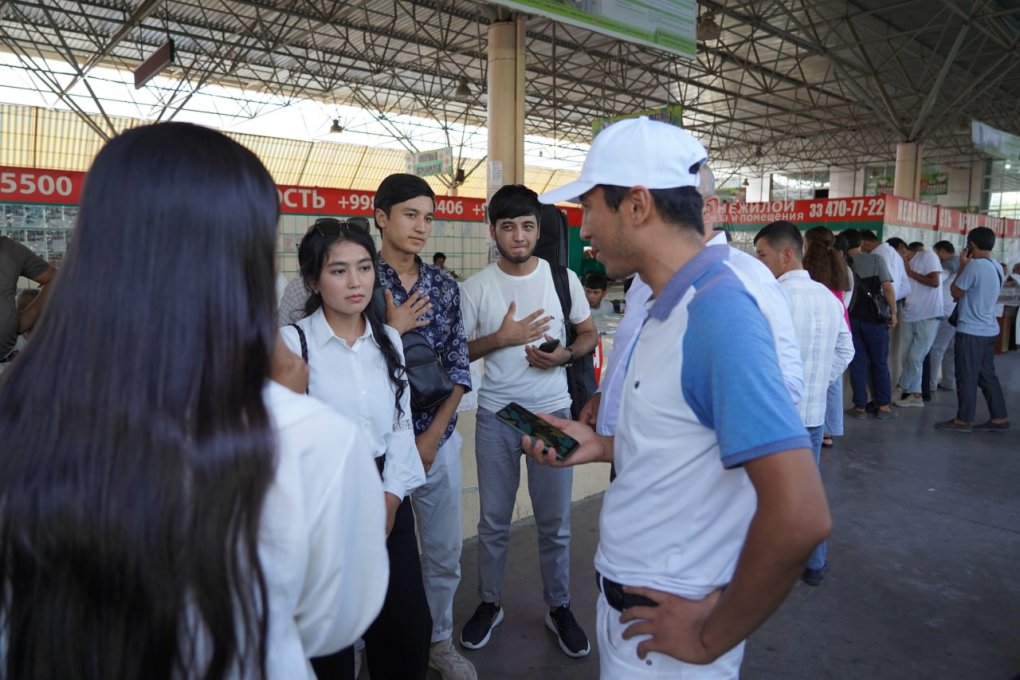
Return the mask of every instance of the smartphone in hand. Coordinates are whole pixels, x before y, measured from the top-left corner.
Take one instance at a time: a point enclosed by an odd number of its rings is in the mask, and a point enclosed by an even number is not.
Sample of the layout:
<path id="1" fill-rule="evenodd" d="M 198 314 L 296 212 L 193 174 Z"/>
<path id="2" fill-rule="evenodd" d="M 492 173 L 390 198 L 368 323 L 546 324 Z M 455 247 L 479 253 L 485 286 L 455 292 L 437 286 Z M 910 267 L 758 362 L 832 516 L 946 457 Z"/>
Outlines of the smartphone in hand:
<path id="1" fill-rule="evenodd" d="M 555 454 L 558 460 L 562 461 L 567 459 L 579 446 L 579 442 L 515 402 L 511 402 L 495 414 L 499 420 L 524 435 L 539 439 L 548 447 L 555 449 Z"/>
<path id="2" fill-rule="evenodd" d="M 542 352 L 549 353 L 555 350 L 559 346 L 560 342 L 557 338 L 538 345 L 537 349 Z"/>

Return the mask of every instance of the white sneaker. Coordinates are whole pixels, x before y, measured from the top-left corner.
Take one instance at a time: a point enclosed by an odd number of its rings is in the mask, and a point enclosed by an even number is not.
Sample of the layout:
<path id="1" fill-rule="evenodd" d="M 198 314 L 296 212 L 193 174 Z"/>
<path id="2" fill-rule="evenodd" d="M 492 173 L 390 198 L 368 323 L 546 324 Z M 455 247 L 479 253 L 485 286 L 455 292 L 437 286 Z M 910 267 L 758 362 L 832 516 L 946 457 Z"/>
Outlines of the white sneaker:
<path id="1" fill-rule="evenodd" d="M 471 662 L 461 655 L 452 642 L 452 637 L 431 645 L 428 666 L 439 672 L 443 680 L 477 680 L 477 671 Z"/>
<path id="2" fill-rule="evenodd" d="M 912 394 L 912 395 L 894 402 L 897 407 L 923 407 L 924 403 L 922 397 L 916 394 Z"/>

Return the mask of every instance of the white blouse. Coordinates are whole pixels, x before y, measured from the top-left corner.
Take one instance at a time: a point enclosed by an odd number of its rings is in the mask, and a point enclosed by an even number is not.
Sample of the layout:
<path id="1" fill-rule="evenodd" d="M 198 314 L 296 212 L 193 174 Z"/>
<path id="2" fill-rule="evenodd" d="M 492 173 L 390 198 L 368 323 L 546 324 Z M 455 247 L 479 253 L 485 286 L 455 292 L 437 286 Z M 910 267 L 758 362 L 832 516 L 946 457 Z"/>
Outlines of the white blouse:
<path id="1" fill-rule="evenodd" d="M 308 346 L 309 380 L 309 393 L 353 420 L 363 431 L 361 447 L 374 458 L 386 455 L 383 477 L 383 489 L 401 499 L 425 483 L 425 472 L 415 443 L 410 402 L 410 386 L 405 388 L 401 401 L 403 413 L 398 416 L 395 410 L 394 397 L 395 391 L 383 355 L 372 334 L 370 324 L 366 323 L 365 333 L 357 339 L 352 347 L 334 334 L 321 308 L 312 315 L 297 322 L 304 332 Z M 284 340 L 293 353 L 302 354 L 298 332 L 290 325 L 280 329 Z M 399 360 L 403 363 L 402 344 L 396 330 L 385 325 L 385 330 L 396 350 Z"/>
<path id="2" fill-rule="evenodd" d="M 389 565 L 385 540 L 385 511 L 378 472 L 373 462 L 359 447 L 361 434 L 356 425 L 315 399 L 295 393 L 275 383 L 268 383 L 263 395 L 277 436 L 278 456 L 275 476 L 263 504 L 259 551 L 268 589 L 269 615 L 267 677 L 282 680 L 316 678 L 307 658 L 332 653 L 355 643 L 380 612 L 388 585 Z"/>

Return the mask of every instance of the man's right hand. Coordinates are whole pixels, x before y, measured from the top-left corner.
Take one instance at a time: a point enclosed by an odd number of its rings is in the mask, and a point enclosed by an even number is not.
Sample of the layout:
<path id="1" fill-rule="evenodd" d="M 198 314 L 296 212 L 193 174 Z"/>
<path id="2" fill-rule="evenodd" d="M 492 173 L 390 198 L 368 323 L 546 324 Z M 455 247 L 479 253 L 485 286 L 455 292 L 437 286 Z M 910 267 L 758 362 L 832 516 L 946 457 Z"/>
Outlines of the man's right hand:
<path id="1" fill-rule="evenodd" d="M 401 335 L 409 331 L 428 325 L 429 321 L 425 316 L 431 311 L 431 304 L 427 295 L 419 291 L 414 291 L 403 304 L 397 305 L 390 290 L 386 289 L 384 293 L 386 301 L 386 324 L 397 330 Z"/>
<path id="2" fill-rule="evenodd" d="M 594 429 L 597 424 L 597 419 L 601 398 L 601 392 L 596 392 L 582 408 L 579 413 L 578 417 L 578 421 L 585 424 Z"/>
<path id="3" fill-rule="evenodd" d="M 522 345 L 541 339 L 549 328 L 549 323 L 553 316 L 543 316 L 544 309 L 539 309 L 520 320 L 515 320 L 516 302 L 511 302 L 499 328 L 496 333 L 503 347 Z"/>
<path id="4" fill-rule="evenodd" d="M 567 459 L 562 461 L 556 458 L 554 450 L 547 448 L 541 439 L 522 435 L 522 449 L 526 455 L 532 456 L 538 463 L 552 467 L 564 467 L 593 462 L 609 462 L 613 459 L 611 450 L 607 450 L 607 442 L 611 443 L 611 438 L 599 436 L 588 426 L 576 421 L 560 418 L 547 414 L 538 413 L 539 417 L 565 433 L 577 441 L 579 445 Z"/>

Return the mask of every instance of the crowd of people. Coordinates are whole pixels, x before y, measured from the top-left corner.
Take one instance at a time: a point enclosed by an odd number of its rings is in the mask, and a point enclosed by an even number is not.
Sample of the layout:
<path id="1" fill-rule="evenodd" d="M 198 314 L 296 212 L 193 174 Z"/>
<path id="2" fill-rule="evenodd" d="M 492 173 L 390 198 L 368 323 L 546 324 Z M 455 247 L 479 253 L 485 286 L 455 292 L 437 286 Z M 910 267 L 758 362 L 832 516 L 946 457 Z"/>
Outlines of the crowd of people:
<path id="1" fill-rule="evenodd" d="M 992 359 L 1001 269 L 990 257 L 995 234 L 974 228 L 959 255 L 951 243 L 878 242 L 874 234 L 774 222 L 755 235 L 755 256 L 731 247 L 711 222 L 719 204 L 706 150 L 692 135 L 643 116 L 614 124 L 597 135 L 577 181 L 540 196 L 524 185 L 504 185 L 489 200 L 487 218 L 499 258 L 460 284 L 437 252 L 431 265 L 420 258 L 430 239 L 436 196 L 425 180 L 402 172 L 385 178 L 374 195 L 374 220 L 319 218 L 307 230 L 298 248 L 299 273 L 277 300 L 273 273 L 279 198 L 269 173 L 253 154 L 220 133 L 189 124 L 166 123 L 129 130 L 104 146 L 87 176 L 74 241 L 60 274 L 21 245 L 0 237 L 0 437 L 6 444 L 0 459 L 0 675 L 12 678 L 224 677 L 354 679 L 363 658 L 375 680 L 422 680 L 432 667 L 446 680 L 475 680 L 469 652 L 486 646 L 507 615 L 502 594 L 523 455 L 538 541 L 545 626 L 564 655 L 588 655 L 594 645 L 571 609 L 570 561 L 572 466 L 611 462 L 614 477 L 603 498 L 595 567 L 600 594 L 594 627 L 602 678 L 738 678 L 745 639 L 775 611 L 798 579 L 818 587 L 830 568 L 825 543 L 832 524 L 819 472 L 820 451 L 843 433 L 843 373 L 850 370 L 853 418 L 891 419 L 894 407 L 918 407 L 940 385 L 957 389 L 959 410 L 940 430 L 1003 430 L 1010 427 Z M 471 389 L 477 392 L 474 444 L 478 476 L 478 605 L 458 630 L 453 616 L 462 552 L 460 401 Z M 580 202 L 592 255 L 582 279 L 536 255 L 543 203 Z M 577 404 L 567 369 L 597 348 L 595 317 L 611 313 L 608 281 L 631 278 L 611 360 L 596 395 Z M 508 425 L 500 412 L 512 403 L 533 412 L 577 442 L 570 456 Z M 15 305 L 16 281 L 23 275 L 43 286 L 34 299 Z M 899 325 L 903 369 L 889 365 L 891 333 Z M 976 423 L 977 387 L 988 401 L 988 422 Z M 473 386 L 468 364 L 484 357 L 482 380 Z M 32 338 L 14 353 L 19 333 Z"/>

